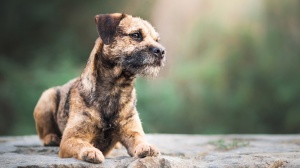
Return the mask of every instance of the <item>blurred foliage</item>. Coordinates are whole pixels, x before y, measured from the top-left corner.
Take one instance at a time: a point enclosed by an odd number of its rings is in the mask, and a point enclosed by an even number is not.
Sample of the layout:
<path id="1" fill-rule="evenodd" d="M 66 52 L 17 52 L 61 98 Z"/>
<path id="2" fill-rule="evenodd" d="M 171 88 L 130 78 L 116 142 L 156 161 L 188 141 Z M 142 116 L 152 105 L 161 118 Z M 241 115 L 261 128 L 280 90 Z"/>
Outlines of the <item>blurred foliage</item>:
<path id="1" fill-rule="evenodd" d="M 173 71 L 164 78 L 152 79 L 138 79 L 136 86 L 138 95 L 138 108 L 146 132 L 169 133 L 300 133 L 300 72 L 297 65 L 300 61 L 300 31 L 300 1 L 277 1 L 265 0 L 263 12 L 252 19 L 251 25 L 242 23 L 229 31 L 223 28 L 221 24 L 209 18 L 195 22 L 183 41 L 178 53 L 174 56 L 168 55 L 168 59 L 173 59 Z M 148 20 L 155 1 L 140 1 L 136 0 L 120 1 L 114 0 L 108 1 L 92 0 L 88 2 L 80 1 L 42 1 L 34 0 L 26 1 L 17 0 L 13 1 L 0 1 L 0 16 L 2 20 L 0 46 L 0 135 L 35 134 L 34 122 L 32 113 L 35 105 L 43 90 L 56 85 L 60 85 L 79 75 L 87 60 L 97 34 L 93 19 L 94 15 L 100 13 L 123 12 L 140 16 Z"/>
<path id="2" fill-rule="evenodd" d="M 300 71 L 298 65 L 300 61 L 300 31 L 300 11 L 296 8 L 300 7 L 300 1 L 264 1 L 263 13 L 254 15 L 251 19 L 239 24 L 230 30 L 224 28 L 221 24 L 210 18 L 202 19 L 195 23 L 192 29 L 183 40 L 182 45 L 177 56 L 172 75 L 159 85 L 150 84 L 144 87 L 138 88 L 138 93 L 144 91 L 139 100 L 139 109 L 144 112 L 144 123 L 148 132 L 186 133 L 300 133 Z M 158 90 L 146 92 L 143 88 Z"/>

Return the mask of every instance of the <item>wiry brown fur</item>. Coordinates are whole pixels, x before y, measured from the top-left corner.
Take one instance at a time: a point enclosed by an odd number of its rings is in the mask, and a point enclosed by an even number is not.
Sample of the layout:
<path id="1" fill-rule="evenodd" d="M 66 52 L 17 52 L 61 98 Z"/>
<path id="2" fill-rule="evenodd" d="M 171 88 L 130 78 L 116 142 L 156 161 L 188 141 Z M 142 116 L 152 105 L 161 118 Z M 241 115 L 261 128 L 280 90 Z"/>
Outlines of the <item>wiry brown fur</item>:
<path id="1" fill-rule="evenodd" d="M 149 23 L 139 18 L 133 17 L 129 15 L 115 13 L 117 14 L 97 15 L 95 19 L 100 37 L 96 41 L 95 45 L 90 55 L 87 65 L 80 76 L 64 85 L 48 89 L 43 93 L 34 110 L 34 116 L 38 133 L 45 146 L 49 145 L 51 146 L 60 145 L 60 149 L 59 156 L 65 158 L 72 157 L 89 162 L 96 163 L 100 163 L 104 161 L 104 156 L 108 154 L 117 142 L 121 142 L 126 147 L 129 154 L 136 157 L 157 156 L 159 153 L 156 148 L 145 141 L 143 129 L 136 108 L 136 93 L 134 87 L 134 82 L 137 75 L 150 76 L 155 76 L 164 64 L 165 60 L 163 47 L 158 42 L 158 34 Z M 134 33 L 140 34 L 140 36 L 134 35 Z"/>

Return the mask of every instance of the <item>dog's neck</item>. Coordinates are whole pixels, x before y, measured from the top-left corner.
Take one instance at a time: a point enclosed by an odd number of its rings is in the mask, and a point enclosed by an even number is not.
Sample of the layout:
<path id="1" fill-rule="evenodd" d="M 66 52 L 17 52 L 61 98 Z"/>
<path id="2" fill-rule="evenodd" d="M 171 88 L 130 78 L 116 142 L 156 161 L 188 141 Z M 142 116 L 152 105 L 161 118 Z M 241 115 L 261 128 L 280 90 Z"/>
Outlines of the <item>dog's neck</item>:
<path id="1" fill-rule="evenodd" d="M 79 79 L 80 80 L 78 84 L 80 89 L 80 94 L 84 101 L 87 106 L 92 106 L 98 110 L 101 114 L 104 125 L 103 124 L 103 128 L 110 127 L 104 124 L 111 123 L 118 114 L 119 110 L 124 104 L 124 96 L 129 100 L 136 98 L 131 96 L 135 95 L 134 86 L 135 76 L 130 75 L 123 73 L 122 68 L 117 65 L 111 63 L 104 59 L 103 55 L 101 55 L 103 45 L 100 39 L 97 39 L 94 49 L 92 51 L 87 64 Z"/>
<path id="2" fill-rule="evenodd" d="M 136 76 L 125 72 L 123 70 L 119 65 L 117 65 L 104 58 L 106 57 L 100 54 L 102 54 L 103 44 L 102 39 L 98 38 L 95 43 L 95 45 L 91 53 L 87 64 L 80 77 L 81 82 L 83 87 L 86 91 L 89 91 L 94 92 L 98 90 L 108 90 L 106 91 L 113 89 L 119 85 L 131 85 L 133 86 Z"/>

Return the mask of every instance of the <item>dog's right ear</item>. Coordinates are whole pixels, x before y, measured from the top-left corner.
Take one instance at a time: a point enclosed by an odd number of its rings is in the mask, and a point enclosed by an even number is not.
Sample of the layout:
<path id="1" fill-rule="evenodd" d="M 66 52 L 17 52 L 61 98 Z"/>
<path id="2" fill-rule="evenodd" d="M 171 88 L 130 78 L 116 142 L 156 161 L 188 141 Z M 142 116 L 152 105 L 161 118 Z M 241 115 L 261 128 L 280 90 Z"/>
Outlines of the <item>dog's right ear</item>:
<path id="1" fill-rule="evenodd" d="M 116 13 L 112 13 L 114 14 L 100 14 L 95 16 L 95 21 L 97 25 L 97 27 L 98 33 L 104 44 L 109 44 L 114 40 L 114 36 L 116 32 L 116 29 L 120 22 L 125 16 L 126 18 L 126 14 Z"/>

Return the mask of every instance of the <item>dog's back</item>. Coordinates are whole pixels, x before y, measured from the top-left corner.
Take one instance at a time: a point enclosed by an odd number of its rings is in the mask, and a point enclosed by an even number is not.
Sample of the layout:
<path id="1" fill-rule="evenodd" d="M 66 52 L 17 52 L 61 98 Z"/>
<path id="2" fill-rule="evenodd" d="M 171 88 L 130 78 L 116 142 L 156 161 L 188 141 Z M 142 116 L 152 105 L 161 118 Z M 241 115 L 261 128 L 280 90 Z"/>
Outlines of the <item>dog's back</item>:
<path id="1" fill-rule="evenodd" d="M 34 110 L 34 116 L 36 123 L 36 128 L 40 138 L 42 139 L 45 146 L 51 145 L 52 146 L 59 146 L 60 141 L 60 137 L 57 137 L 57 135 L 61 136 L 65 128 L 69 114 L 70 89 L 79 78 L 76 78 L 61 86 L 54 87 L 50 88 L 43 92 Z M 49 134 L 49 132 L 52 133 L 53 134 Z"/>

